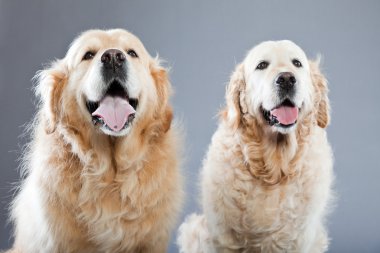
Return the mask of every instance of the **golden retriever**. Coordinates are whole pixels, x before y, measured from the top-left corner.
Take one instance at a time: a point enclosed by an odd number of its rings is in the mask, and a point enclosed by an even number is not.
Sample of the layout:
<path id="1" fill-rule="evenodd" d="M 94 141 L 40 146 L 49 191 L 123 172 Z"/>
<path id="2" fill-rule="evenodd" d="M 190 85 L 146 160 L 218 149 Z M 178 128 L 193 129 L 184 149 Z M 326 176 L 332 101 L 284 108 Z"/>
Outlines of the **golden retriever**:
<path id="1" fill-rule="evenodd" d="M 29 253 L 37 252 L 56 253 L 78 252 L 83 253 L 110 252 L 166 252 L 170 235 L 180 208 L 182 196 L 181 177 L 179 171 L 179 155 L 180 133 L 172 124 L 172 109 L 168 102 L 171 90 L 166 70 L 160 66 L 157 58 L 152 58 L 137 37 L 122 29 L 92 30 L 83 33 L 72 43 L 65 57 L 38 74 L 36 92 L 42 101 L 33 124 L 32 139 L 24 159 L 25 177 L 11 209 L 15 240 L 12 252 Z"/>
<path id="2" fill-rule="evenodd" d="M 328 246 L 328 238 L 324 223 L 332 194 L 331 187 L 333 178 L 332 167 L 332 152 L 327 139 L 325 129 L 329 122 L 329 102 L 327 96 L 327 83 L 318 66 L 318 62 L 309 61 L 302 49 L 290 41 L 269 41 L 259 44 L 250 51 L 243 62 L 237 66 L 226 91 L 227 105 L 222 112 L 219 126 L 212 140 L 201 172 L 203 215 L 192 215 L 180 226 L 178 240 L 180 252 L 187 253 L 240 252 L 294 252 L 313 253 L 326 251 Z"/>

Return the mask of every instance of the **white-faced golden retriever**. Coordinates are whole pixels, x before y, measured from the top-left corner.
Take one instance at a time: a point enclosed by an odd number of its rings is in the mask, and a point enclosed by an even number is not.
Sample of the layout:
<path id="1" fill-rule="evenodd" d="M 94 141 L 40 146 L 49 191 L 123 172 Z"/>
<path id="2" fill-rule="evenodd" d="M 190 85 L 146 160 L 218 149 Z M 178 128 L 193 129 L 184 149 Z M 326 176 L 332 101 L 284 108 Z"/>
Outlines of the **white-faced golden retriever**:
<path id="1" fill-rule="evenodd" d="M 123 29 L 105 30 L 91 30 L 84 33 L 73 42 L 65 57 L 56 61 L 47 69 L 39 73 L 36 91 L 42 101 L 34 122 L 32 137 L 24 162 L 26 176 L 11 209 L 15 239 L 12 252 L 27 253 L 44 253 L 147 252 L 166 252 L 170 234 L 180 207 L 182 190 L 178 166 L 178 135 L 175 127 L 171 126 L 172 110 L 168 102 L 171 89 L 166 70 L 159 65 L 158 61 L 150 56 L 138 38 Z"/>
<path id="2" fill-rule="evenodd" d="M 227 104 L 221 115 L 221 122 L 212 139 L 202 170 L 202 191 L 203 215 L 192 215 L 180 226 L 178 241 L 181 252 L 192 253 L 235 252 L 291 252 L 314 253 L 327 251 L 328 238 L 324 223 L 332 193 L 332 152 L 327 139 L 325 129 L 329 122 L 329 102 L 327 96 L 327 83 L 320 71 L 317 62 L 309 61 L 302 50 L 290 41 L 269 41 L 258 45 L 249 52 L 242 64 L 238 65 L 227 88 L 226 98 Z"/>

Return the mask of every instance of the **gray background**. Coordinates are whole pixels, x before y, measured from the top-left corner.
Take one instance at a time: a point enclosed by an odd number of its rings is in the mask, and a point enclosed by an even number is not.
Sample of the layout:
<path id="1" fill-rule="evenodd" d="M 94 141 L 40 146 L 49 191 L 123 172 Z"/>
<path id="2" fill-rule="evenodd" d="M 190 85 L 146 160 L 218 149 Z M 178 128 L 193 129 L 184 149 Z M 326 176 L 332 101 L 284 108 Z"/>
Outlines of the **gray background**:
<path id="1" fill-rule="evenodd" d="M 187 161 L 184 168 L 187 182 L 187 196 L 183 216 L 199 209 L 197 203 L 198 193 L 197 186 L 198 170 L 212 134 L 215 130 L 217 121 L 215 116 L 224 101 L 224 87 L 235 64 L 240 61 L 251 47 L 264 40 L 291 39 L 300 45 L 311 58 L 322 52 L 324 59 L 324 71 L 330 82 L 330 96 L 332 107 L 332 125 L 328 128 L 329 138 L 335 153 L 336 190 L 338 195 L 337 207 L 329 220 L 329 229 L 332 240 L 329 252 L 380 252 L 380 183 L 380 147 L 379 143 L 380 105 L 379 99 L 380 89 L 379 77 L 380 65 L 380 1 L 230 1 L 226 0 L 204 1 L 167 0 L 163 1 L 106 1 L 102 0 L 36 1 L 0 0 L 0 211 L 0 248 L 11 247 L 10 226 L 6 225 L 7 207 L 11 198 L 12 183 L 17 181 L 19 176 L 17 169 L 21 146 L 27 139 L 21 136 L 24 129 L 23 124 L 30 120 L 35 110 L 30 80 L 36 71 L 42 68 L 42 64 L 54 59 L 63 57 L 69 44 L 78 33 L 89 28 L 127 28 L 141 38 L 146 47 L 154 55 L 157 51 L 172 68 L 171 79 L 176 92 L 172 101 L 175 107 L 176 117 L 182 119 L 187 134 L 185 150 Z M 169 252 L 178 252 L 172 240 Z"/>

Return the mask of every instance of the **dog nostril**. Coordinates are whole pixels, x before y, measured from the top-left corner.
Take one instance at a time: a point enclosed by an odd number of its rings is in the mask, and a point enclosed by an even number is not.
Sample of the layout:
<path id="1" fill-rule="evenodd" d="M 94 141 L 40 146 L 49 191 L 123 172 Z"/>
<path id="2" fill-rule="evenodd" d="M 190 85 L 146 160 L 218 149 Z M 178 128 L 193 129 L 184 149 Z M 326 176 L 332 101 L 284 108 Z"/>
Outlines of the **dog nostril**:
<path id="1" fill-rule="evenodd" d="M 121 53 L 117 53 L 116 55 L 116 59 L 120 62 L 124 62 L 126 59 L 125 55 L 124 54 L 120 52 Z"/>
<path id="2" fill-rule="evenodd" d="M 101 58 L 101 62 L 104 63 L 109 63 L 111 61 L 111 57 L 110 54 L 103 54 Z"/>
<path id="3" fill-rule="evenodd" d="M 292 85 L 293 83 L 293 86 L 296 82 L 296 78 L 293 76 L 291 76 L 289 80 Z"/>
<path id="4" fill-rule="evenodd" d="M 101 57 L 101 62 L 106 65 L 109 66 L 114 66 L 121 67 L 124 63 L 126 61 L 126 57 L 124 53 L 117 49 L 110 49 L 106 51 L 105 51 Z"/>
<path id="5" fill-rule="evenodd" d="M 296 79 L 294 75 L 292 73 L 288 72 L 283 72 L 278 76 L 276 80 L 276 84 L 278 84 L 281 88 L 288 89 L 292 88 L 296 83 Z"/>
<path id="6" fill-rule="evenodd" d="M 281 76 L 280 76 L 277 81 L 278 84 L 283 84 L 285 81 L 285 79 Z"/>

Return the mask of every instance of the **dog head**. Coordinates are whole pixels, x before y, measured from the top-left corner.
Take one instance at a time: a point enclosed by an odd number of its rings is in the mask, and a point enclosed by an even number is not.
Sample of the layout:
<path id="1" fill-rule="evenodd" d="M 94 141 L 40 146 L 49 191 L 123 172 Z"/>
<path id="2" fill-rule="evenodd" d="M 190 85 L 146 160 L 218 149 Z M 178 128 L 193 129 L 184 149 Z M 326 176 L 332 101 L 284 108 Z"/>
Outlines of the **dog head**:
<path id="1" fill-rule="evenodd" d="M 78 128 L 93 129 L 100 133 L 113 136 L 121 136 L 128 135 L 132 128 L 140 122 L 149 119 L 162 119 L 162 129 L 166 131 L 170 126 L 172 114 L 171 109 L 167 104 L 170 91 L 170 85 L 167 78 L 166 70 L 160 66 L 158 60 L 150 56 L 139 39 L 129 32 L 119 29 L 111 30 L 91 30 L 84 33 L 74 40 L 64 58 L 53 63 L 51 67 L 38 74 L 39 83 L 37 87 L 37 92 L 41 97 L 46 123 L 46 132 L 54 132 L 58 124 Z"/>
<path id="2" fill-rule="evenodd" d="M 321 127 L 326 127 L 329 121 L 329 103 L 327 97 L 327 84 L 326 80 L 320 72 L 317 63 L 308 60 L 303 50 L 291 41 L 268 41 L 260 44 L 252 49 L 248 54 L 242 64 L 238 65 L 232 77 L 229 85 L 227 89 L 227 119 L 235 125 L 239 124 L 242 114 L 248 114 L 254 117 L 263 127 L 271 132 L 286 134 L 290 133 L 296 129 L 297 125 L 302 123 L 307 115 L 314 114 L 315 122 Z"/>

